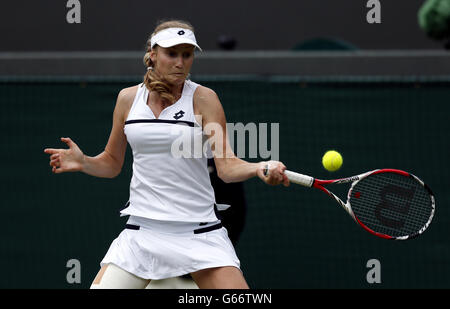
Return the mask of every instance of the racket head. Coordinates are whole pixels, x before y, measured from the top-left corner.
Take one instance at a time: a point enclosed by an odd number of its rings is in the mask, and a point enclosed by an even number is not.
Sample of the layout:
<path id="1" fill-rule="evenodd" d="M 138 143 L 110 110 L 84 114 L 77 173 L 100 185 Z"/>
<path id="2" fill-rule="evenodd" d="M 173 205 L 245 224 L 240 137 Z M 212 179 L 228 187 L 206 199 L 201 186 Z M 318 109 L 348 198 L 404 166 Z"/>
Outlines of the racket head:
<path id="1" fill-rule="evenodd" d="M 434 196 L 430 188 L 421 180 L 417 176 L 401 170 L 391 169 L 381 169 L 363 174 L 359 179 L 353 182 L 348 194 L 348 199 L 346 203 L 353 213 L 353 217 L 364 229 L 372 234 L 382 238 L 397 240 L 407 240 L 418 236 L 426 230 L 432 221 L 435 211 L 435 201 Z"/>

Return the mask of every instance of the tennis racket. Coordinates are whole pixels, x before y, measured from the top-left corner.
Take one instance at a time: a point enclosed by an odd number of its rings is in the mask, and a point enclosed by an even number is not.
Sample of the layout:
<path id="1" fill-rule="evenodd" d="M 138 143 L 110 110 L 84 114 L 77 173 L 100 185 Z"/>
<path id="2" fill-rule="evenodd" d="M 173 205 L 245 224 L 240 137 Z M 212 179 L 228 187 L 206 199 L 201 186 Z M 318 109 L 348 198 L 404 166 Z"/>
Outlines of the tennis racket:
<path id="1" fill-rule="evenodd" d="M 286 170 L 285 174 L 291 182 L 308 187 L 313 187 L 321 190 L 338 202 L 359 225 L 372 234 L 385 239 L 404 240 L 416 237 L 424 232 L 432 221 L 435 211 L 435 200 L 431 190 L 424 182 L 414 175 L 401 170 L 393 169 L 378 169 L 355 176 L 346 178 L 331 180 L 321 180 L 305 175 Z M 343 184 L 351 183 L 346 203 L 325 187 L 331 184 Z M 268 175 L 268 166 L 263 172 Z"/>

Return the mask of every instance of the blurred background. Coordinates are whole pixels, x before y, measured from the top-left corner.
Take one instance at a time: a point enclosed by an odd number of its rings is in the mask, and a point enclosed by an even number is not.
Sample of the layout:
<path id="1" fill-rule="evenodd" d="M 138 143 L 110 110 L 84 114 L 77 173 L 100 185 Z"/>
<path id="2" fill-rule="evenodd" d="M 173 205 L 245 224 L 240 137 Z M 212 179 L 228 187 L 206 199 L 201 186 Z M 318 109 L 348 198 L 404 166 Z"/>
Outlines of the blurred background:
<path id="1" fill-rule="evenodd" d="M 159 19 L 184 19 L 194 24 L 197 39 L 204 52 L 196 54 L 191 80 L 216 90 L 225 109 L 228 123 L 279 123 L 280 160 L 290 169 L 321 178 L 340 178 L 379 168 L 398 168 L 416 174 L 430 186 L 436 197 L 436 216 L 430 228 L 419 238 L 405 242 L 394 242 L 376 238 L 362 230 L 337 204 L 321 193 L 293 185 L 289 187 L 267 187 L 256 178 L 243 183 L 247 205 L 244 228 L 236 245 L 245 277 L 252 288 L 450 288 L 450 200 L 447 162 L 450 152 L 447 133 L 450 129 L 450 0 L 344 1 L 323 0 L 286 1 L 172 1 L 168 3 L 136 0 L 124 1 L 18 1 L 3 2 L 0 14 L 0 88 L 2 152 L 1 195 L 4 222 L 0 239 L 0 288 L 88 288 L 99 269 L 99 264 L 112 241 L 123 229 L 126 218 L 119 218 L 119 211 L 128 200 L 132 158 L 130 148 L 121 174 L 115 179 L 101 179 L 78 173 L 52 175 L 44 148 L 63 148 L 60 137 L 71 137 L 87 155 L 94 156 L 103 151 L 109 136 L 116 99 L 120 89 L 141 83 L 145 70 L 142 60 L 146 41 Z M 321 156 L 329 149 L 337 149 L 344 157 L 343 167 L 333 174 L 321 166 Z M 381 284 L 369 284 L 366 279 L 369 259 L 379 259 L 381 266 Z M 66 279 L 71 258 L 81 262 L 81 283 L 69 283 Z"/>
<path id="2" fill-rule="evenodd" d="M 144 49 L 146 38 L 154 28 L 158 19 L 180 18 L 189 20 L 193 24 L 202 47 L 207 51 L 219 49 L 217 42 L 218 36 L 230 36 L 238 40 L 237 49 L 242 50 L 288 50 L 305 40 L 318 37 L 328 37 L 345 40 L 363 49 L 433 49 L 442 47 L 439 43 L 428 39 L 418 24 L 418 11 L 425 1 L 419 0 L 375 1 L 381 4 L 381 23 L 375 25 L 367 23 L 366 16 L 373 6 L 370 0 L 320 1 L 307 0 L 299 1 L 280 0 L 276 1 L 216 1 L 198 0 L 194 2 L 173 0 L 169 5 L 162 1 L 148 1 L 132 0 L 125 4 L 121 1 L 98 0 L 94 1 L 78 1 L 81 5 L 81 23 L 75 25 L 67 23 L 66 15 L 69 10 L 66 6 L 75 7 L 69 0 L 54 1 L 50 0 L 33 1 L 20 0 L 4 2 L 2 6 L 0 24 L 4 37 L 0 46 L 1 51 L 87 51 L 98 50 L 102 51 L 121 50 L 135 51 Z"/>

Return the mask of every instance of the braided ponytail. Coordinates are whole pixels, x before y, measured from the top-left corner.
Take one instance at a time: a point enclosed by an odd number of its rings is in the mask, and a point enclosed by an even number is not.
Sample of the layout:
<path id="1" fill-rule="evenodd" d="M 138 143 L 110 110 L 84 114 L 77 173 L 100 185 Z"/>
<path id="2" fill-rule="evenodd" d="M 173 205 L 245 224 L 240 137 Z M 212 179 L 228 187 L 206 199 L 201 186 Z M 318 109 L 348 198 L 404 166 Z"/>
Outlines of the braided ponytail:
<path id="1" fill-rule="evenodd" d="M 161 80 L 159 76 L 154 72 L 153 68 L 153 64 L 150 58 L 150 52 L 147 52 L 144 56 L 144 63 L 147 67 L 147 71 L 144 77 L 143 81 L 148 90 L 151 91 L 157 92 L 161 98 L 170 102 L 174 102 L 176 97 L 171 93 L 170 88 L 171 90 L 171 85 L 165 81 Z"/>

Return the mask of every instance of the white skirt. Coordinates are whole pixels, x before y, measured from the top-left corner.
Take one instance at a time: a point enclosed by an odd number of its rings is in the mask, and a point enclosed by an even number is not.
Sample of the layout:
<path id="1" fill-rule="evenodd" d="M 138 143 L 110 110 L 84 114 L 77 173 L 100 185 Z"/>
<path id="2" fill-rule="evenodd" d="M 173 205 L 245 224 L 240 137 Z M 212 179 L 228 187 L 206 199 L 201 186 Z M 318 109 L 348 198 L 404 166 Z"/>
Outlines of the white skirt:
<path id="1" fill-rule="evenodd" d="M 166 222 L 131 216 L 126 227 L 112 243 L 107 253 L 101 262 L 101 266 L 111 263 L 143 279 L 152 279 L 156 280 L 175 277 L 208 268 L 226 266 L 233 266 L 240 269 L 240 262 L 236 255 L 234 247 L 228 237 L 228 233 L 225 227 L 203 232 L 204 229 L 208 230 L 220 223 L 219 221 L 201 226 L 194 223 Z"/>

